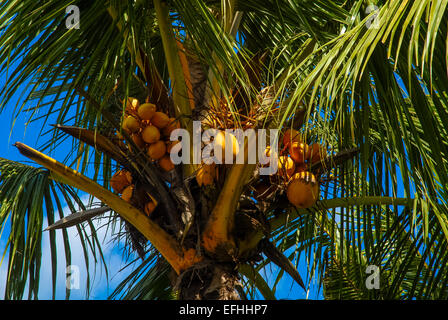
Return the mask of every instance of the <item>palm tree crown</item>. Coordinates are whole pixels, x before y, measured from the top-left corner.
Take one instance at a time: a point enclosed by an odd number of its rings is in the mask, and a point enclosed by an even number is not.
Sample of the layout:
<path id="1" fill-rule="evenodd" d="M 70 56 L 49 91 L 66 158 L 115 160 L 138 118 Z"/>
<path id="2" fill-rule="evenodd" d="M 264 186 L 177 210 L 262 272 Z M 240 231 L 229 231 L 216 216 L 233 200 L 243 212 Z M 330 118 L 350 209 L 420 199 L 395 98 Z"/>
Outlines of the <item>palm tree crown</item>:
<path id="1" fill-rule="evenodd" d="M 63 246 L 70 265 L 70 242 L 65 228 L 76 226 L 85 252 L 91 251 L 101 258 L 101 245 L 91 220 L 99 214 L 107 215 L 107 220 L 142 258 L 141 264 L 116 289 L 111 298 L 142 299 L 167 298 L 234 299 L 254 295 L 254 288 L 266 299 L 275 299 L 275 288 L 270 288 L 260 272 L 271 262 L 279 266 L 278 280 L 286 273 L 306 289 L 316 276 L 326 299 L 447 299 L 448 181 L 448 153 L 447 2 L 439 0 L 316 1 L 256 0 L 78 1 L 79 26 L 71 29 L 66 22 L 73 18 L 66 1 L 3 1 L 0 5 L 0 71 L 8 80 L 1 90 L 1 111 L 10 107 L 17 92 L 26 93 L 13 114 L 30 112 L 32 121 L 39 121 L 45 142 L 34 149 L 17 141 L 17 150 L 40 166 L 0 158 L 0 227 L 9 223 L 6 299 L 22 299 L 28 283 L 29 297 L 38 296 L 43 224 L 47 218 L 52 256 L 54 291 L 56 278 L 56 247 Z M 248 163 L 229 165 L 184 164 L 175 166 L 165 157 L 171 131 L 180 127 L 193 134 L 193 121 L 200 121 L 205 129 L 278 129 L 280 133 L 278 175 L 259 176 L 260 165 Z M 88 193 L 101 202 L 101 209 L 89 211 L 91 204 L 82 203 L 78 189 Z M 378 266 L 380 287 L 368 286 L 369 272 Z M 64 203 L 75 213 L 77 205 L 83 211 L 60 222 Z M 308 261 L 306 282 L 296 269 L 303 257 Z M 73 142 L 70 153 L 63 156 L 54 152 L 63 143 Z M 64 243 L 56 243 L 56 232 L 61 232 Z M 164 148 L 159 157 L 155 144 Z"/>

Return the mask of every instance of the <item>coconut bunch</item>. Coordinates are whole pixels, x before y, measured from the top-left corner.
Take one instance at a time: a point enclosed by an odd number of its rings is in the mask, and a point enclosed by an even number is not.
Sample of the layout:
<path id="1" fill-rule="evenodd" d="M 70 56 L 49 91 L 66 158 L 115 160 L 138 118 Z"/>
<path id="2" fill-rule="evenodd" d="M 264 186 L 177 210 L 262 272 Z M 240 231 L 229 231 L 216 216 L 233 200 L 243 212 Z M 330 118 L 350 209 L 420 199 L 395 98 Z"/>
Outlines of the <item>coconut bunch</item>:
<path id="1" fill-rule="evenodd" d="M 270 177 L 268 181 L 261 181 L 254 186 L 254 192 L 256 197 L 262 201 L 274 193 L 278 188 L 278 186 L 286 186 L 286 194 L 289 202 L 298 208 L 308 208 L 314 205 L 319 196 L 319 184 L 318 177 L 316 173 L 311 172 L 312 165 L 326 158 L 326 149 L 317 143 L 309 145 L 303 141 L 302 136 L 297 130 L 291 129 L 287 129 L 284 133 L 278 149 L 280 153 L 277 155 L 278 167 L 277 172 Z M 270 147 L 266 148 L 265 155 L 271 157 Z"/>
<path id="2" fill-rule="evenodd" d="M 144 192 L 141 188 L 137 188 L 133 180 L 132 175 L 129 171 L 120 169 L 115 172 L 110 181 L 110 184 L 112 188 L 116 193 L 121 194 L 121 198 L 127 202 L 134 205 L 137 200 L 143 197 L 136 197 L 137 191 Z M 143 204 L 144 202 L 143 208 L 145 213 L 149 216 L 153 212 L 156 207 L 155 201 L 148 195 L 142 199 L 144 199 Z M 140 200 L 136 202 L 141 202 Z"/>
<path id="3" fill-rule="evenodd" d="M 309 145 L 303 140 L 301 135 L 297 130 L 291 129 L 287 129 L 284 133 L 282 142 L 283 146 L 282 151 L 288 155 L 279 157 L 279 173 L 288 179 L 287 184 L 287 195 L 289 202 L 298 208 L 308 208 L 314 205 L 319 196 L 319 184 L 318 179 L 314 173 L 310 171 L 311 165 L 318 162 L 326 157 L 326 149 L 322 147 L 319 143 Z"/>
<path id="4" fill-rule="evenodd" d="M 156 105 L 149 103 L 140 104 L 138 100 L 134 98 L 128 98 L 124 116 L 122 122 L 122 129 L 126 131 L 131 137 L 136 146 L 137 146 L 146 153 L 150 160 L 157 163 L 161 170 L 168 172 L 174 169 L 174 165 L 171 160 L 169 154 L 174 145 L 170 140 L 171 131 L 181 127 L 179 121 L 165 113 L 161 111 L 157 111 Z"/>
<path id="5" fill-rule="evenodd" d="M 157 110 L 156 104 L 148 103 L 140 103 L 137 98 L 127 98 L 125 112 L 121 124 L 122 130 L 129 134 L 132 140 L 137 147 L 146 154 L 150 161 L 156 163 L 162 172 L 168 172 L 174 169 L 174 165 L 170 157 L 170 153 L 175 144 L 169 140 L 172 131 L 180 127 L 180 123 L 174 118 L 169 117 L 166 113 Z M 149 216 L 154 210 L 156 206 L 156 202 L 149 196 L 141 195 L 145 191 L 141 188 L 137 188 L 132 179 L 132 175 L 129 171 L 123 170 L 117 170 L 110 181 L 112 189 L 117 193 L 121 195 L 122 199 L 139 207 L 143 207 L 145 213 Z M 121 133 L 116 133 L 122 144 L 124 139 Z"/>

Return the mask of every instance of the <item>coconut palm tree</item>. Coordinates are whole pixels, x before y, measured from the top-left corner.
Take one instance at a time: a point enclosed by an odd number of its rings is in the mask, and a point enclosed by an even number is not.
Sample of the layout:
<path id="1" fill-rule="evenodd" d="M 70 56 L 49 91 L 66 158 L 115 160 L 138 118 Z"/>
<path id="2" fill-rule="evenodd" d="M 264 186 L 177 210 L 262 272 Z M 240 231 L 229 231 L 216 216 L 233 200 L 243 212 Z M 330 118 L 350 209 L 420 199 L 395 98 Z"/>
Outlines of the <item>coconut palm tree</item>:
<path id="1" fill-rule="evenodd" d="M 101 259 L 101 246 L 92 220 L 99 215 L 142 257 L 142 262 L 116 289 L 111 298 L 140 299 L 244 299 L 258 292 L 266 299 L 275 299 L 275 292 L 261 272 L 270 262 L 278 265 L 277 280 L 288 274 L 306 290 L 317 277 L 326 299 L 447 299 L 448 181 L 448 153 L 447 2 L 439 0 L 349 0 L 266 0 L 72 1 L 3 1 L 0 5 L 0 67 L 7 81 L 1 92 L 3 112 L 11 103 L 15 93 L 25 91 L 25 98 L 17 105 L 16 114 L 27 111 L 41 124 L 46 142 L 33 148 L 17 141 L 17 150 L 38 165 L 0 159 L 0 226 L 10 225 L 7 244 L 8 264 L 5 299 L 24 298 L 26 287 L 30 298 L 38 296 L 44 218 L 48 220 L 53 272 L 53 296 L 56 285 L 56 247 L 65 247 L 67 266 L 70 262 L 70 244 L 66 228 L 77 227 L 85 252 L 92 251 Z M 180 126 L 193 135 L 193 121 L 201 121 L 204 128 L 279 129 L 282 135 L 288 127 L 299 131 L 302 143 L 320 145 L 319 158 L 306 168 L 309 178 L 291 197 L 288 182 L 279 175 L 260 176 L 258 164 L 245 163 L 219 165 L 208 183 L 197 177 L 204 165 L 184 162 L 165 173 L 122 123 L 135 101 L 150 103 L 179 122 Z M 134 189 L 127 198 L 111 189 L 111 178 L 117 170 L 130 173 Z M 319 199 L 306 206 L 291 204 L 308 190 L 309 184 L 319 185 Z M 72 143 L 72 151 L 56 160 L 45 154 L 54 154 L 69 137 Z M 101 201 L 100 209 L 89 209 L 90 203 L 81 203 L 80 190 Z M 371 270 L 379 270 L 379 285 L 369 286 Z M 306 281 L 302 280 L 297 264 L 306 258 Z M 79 8 L 79 22 L 76 26 L 76 9 L 65 11 L 70 3 Z M 64 203 L 76 214 L 63 218 Z M 147 201 L 154 203 L 155 210 L 144 210 Z M 64 242 L 56 242 L 56 232 L 61 232 Z M 239 147 L 247 152 L 248 142 Z M 50 127 L 52 117 L 58 122 Z"/>

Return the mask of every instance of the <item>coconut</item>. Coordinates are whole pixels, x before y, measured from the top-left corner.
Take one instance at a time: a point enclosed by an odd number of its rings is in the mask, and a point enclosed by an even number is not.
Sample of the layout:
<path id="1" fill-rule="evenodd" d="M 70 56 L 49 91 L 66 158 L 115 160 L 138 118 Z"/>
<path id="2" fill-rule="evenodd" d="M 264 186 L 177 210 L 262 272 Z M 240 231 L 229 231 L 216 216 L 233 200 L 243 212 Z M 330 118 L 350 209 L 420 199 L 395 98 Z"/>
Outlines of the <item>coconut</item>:
<path id="1" fill-rule="evenodd" d="M 235 158 L 237 155 L 239 151 L 239 144 L 237 138 L 232 134 L 228 132 L 222 131 L 221 131 L 215 136 L 214 140 L 215 148 L 219 148 L 220 147 L 222 152 L 221 155 L 221 162 L 224 162 L 225 158 L 226 146 L 226 138 L 230 139 L 232 151 L 233 158 Z"/>
<path id="2" fill-rule="evenodd" d="M 295 164 L 293 160 L 290 157 L 286 156 L 280 156 L 278 159 L 278 171 L 281 176 L 290 178 L 294 173 L 295 171 Z"/>
<path id="3" fill-rule="evenodd" d="M 170 121 L 170 118 L 165 113 L 161 112 L 155 112 L 151 119 L 151 122 L 152 124 L 160 129 L 162 129 L 168 125 Z"/>
<path id="4" fill-rule="evenodd" d="M 156 111 L 156 106 L 153 104 L 149 103 L 145 103 L 140 105 L 137 112 L 138 112 L 138 116 L 143 120 L 151 120 Z"/>
<path id="5" fill-rule="evenodd" d="M 110 181 L 110 184 L 114 191 L 118 193 L 122 193 L 124 189 L 132 183 L 132 176 L 130 172 L 128 171 L 122 170 L 118 170 L 112 177 Z"/>
<path id="6" fill-rule="evenodd" d="M 306 143 L 298 142 L 292 142 L 289 147 L 289 153 L 291 157 L 297 164 L 301 164 L 305 162 L 309 157 L 310 153 L 310 149 L 308 145 Z"/>
<path id="7" fill-rule="evenodd" d="M 155 210 L 156 206 L 156 205 L 153 201 L 149 201 L 151 202 L 146 203 L 144 209 L 145 214 L 148 216 L 150 216 L 151 213 Z"/>
<path id="8" fill-rule="evenodd" d="M 161 158 L 158 163 L 161 168 L 166 172 L 168 172 L 174 169 L 174 165 L 173 162 L 172 162 L 169 154 L 167 154 Z"/>
<path id="9" fill-rule="evenodd" d="M 146 127 L 145 127 L 142 132 L 142 139 L 147 143 L 153 143 L 157 142 L 160 138 L 160 133 L 159 129 L 156 126 L 150 125 Z"/>
<path id="10" fill-rule="evenodd" d="M 130 202 L 132 198 L 134 190 L 134 185 L 128 185 L 123 191 L 121 198 L 127 202 Z"/>
<path id="11" fill-rule="evenodd" d="M 165 155 L 166 151 L 166 146 L 164 141 L 159 140 L 159 141 L 156 142 L 150 145 L 148 149 L 147 153 L 150 158 L 154 160 L 158 160 L 162 158 Z"/>
<path id="12" fill-rule="evenodd" d="M 128 116 L 127 116 L 124 122 L 124 125 L 129 131 L 134 133 L 140 130 L 140 124 L 138 120 L 134 117 L 130 115 Z"/>
<path id="13" fill-rule="evenodd" d="M 297 130 L 293 129 L 287 129 L 284 134 L 283 138 L 283 142 L 284 146 L 288 146 L 293 142 L 301 142 L 301 136 L 299 132 Z"/>
<path id="14" fill-rule="evenodd" d="M 287 195 L 289 202 L 298 208 L 309 208 L 315 204 L 319 196 L 319 186 L 315 177 L 312 173 L 308 172 L 301 172 L 294 175 L 290 181 L 287 190 Z"/>
<path id="15" fill-rule="evenodd" d="M 271 153 L 271 147 L 269 146 L 267 146 L 265 150 L 264 155 L 266 157 L 270 157 Z"/>

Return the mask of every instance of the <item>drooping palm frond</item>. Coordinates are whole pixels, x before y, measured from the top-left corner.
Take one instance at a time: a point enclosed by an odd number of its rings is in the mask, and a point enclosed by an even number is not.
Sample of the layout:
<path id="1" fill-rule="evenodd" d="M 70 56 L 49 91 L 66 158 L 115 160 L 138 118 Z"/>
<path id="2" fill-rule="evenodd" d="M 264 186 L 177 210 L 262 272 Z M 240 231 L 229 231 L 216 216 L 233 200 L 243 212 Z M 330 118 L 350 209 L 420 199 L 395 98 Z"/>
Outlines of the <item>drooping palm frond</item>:
<path id="1" fill-rule="evenodd" d="M 42 262 L 46 265 L 48 261 L 42 261 L 42 235 L 46 218 L 48 226 L 64 215 L 64 207 L 68 206 L 71 210 L 75 210 L 75 205 L 82 206 L 84 205 L 75 192 L 64 185 L 52 180 L 48 171 L 27 165 L 4 159 L 0 159 L 0 200 L 1 204 L 0 211 L 0 222 L 1 230 L 7 230 L 6 245 L 2 253 L 2 261 L 8 254 L 8 276 L 4 285 L 6 299 L 21 299 L 25 293 L 25 289 L 29 287 L 28 298 L 33 299 L 38 299 L 40 269 Z M 71 265 L 71 252 L 69 238 L 66 230 L 61 230 L 63 240 L 62 244 L 56 242 L 56 231 L 52 230 L 49 231 L 52 272 L 52 295 L 55 299 L 56 289 L 57 265 L 58 261 L 57 248 L 63 245 L 66 266 Z M 81 239 L 80 243 L 88 266 L 90 253 L 94 260 L 102 260 L 102 252 L 96 234 L 95 228 L 91 224 L 87 226 L 76 226 Z M 88 291 L 90 286 L 90 277 L 86 277 Z M 66 290 L 66 297 L 69 298 L 70 290 Z"/>
<path id="2" fill-rule="evenodd" d="M 175 298 L 171 285 L 169 277 L 171 270 L 170 266 L 165 261 L 158 259 L 158 253 L 153 253 L 148 256 L 136 269 L 132 271 L 128 277 L 121 282 L 109 297 L 109 299 L 143 300 L 169 300 Z"/>

